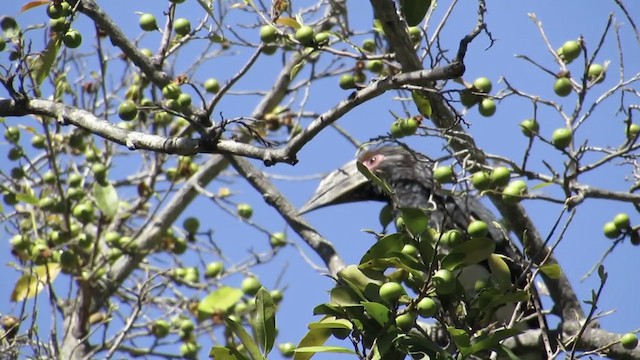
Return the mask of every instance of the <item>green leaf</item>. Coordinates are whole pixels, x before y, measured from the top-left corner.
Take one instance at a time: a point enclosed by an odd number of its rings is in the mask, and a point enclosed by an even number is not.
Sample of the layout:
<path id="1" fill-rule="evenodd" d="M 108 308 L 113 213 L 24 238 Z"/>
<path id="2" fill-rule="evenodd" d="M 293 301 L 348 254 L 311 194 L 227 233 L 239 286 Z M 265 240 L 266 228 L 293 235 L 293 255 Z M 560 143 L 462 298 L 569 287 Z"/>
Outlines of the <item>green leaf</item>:
<path id="1" fill-rule="evenodd" d="M 397 252 L 401 251 L 404 245 L 404 235 L 401 233 L 393 233 L 385 236 L 381 238 L 374 244 L 370 248 L 365 254 L 360 261 L 360 264 L 364 263 L 370 260 L 380 258 L 386 257 L 386 255 L 392 252 Z"/>
<path id="2" fill-rule="evenodd" d="M 458 329 L 450 326 L 446 328 L 454 342 L 459 349 L 470 346 L 470 337 L 468 333 L 464 330 L 462 329 Z"/>
<path id="3" fill-rule="evenodd" d="M 341 305 L 342 306 L 359 305 L 361 299 L 358 298 L 358 294 L 346 287 L 341 285 L 338 285 L 332 289 L 331 288 L 330 294 L 331 304 Z"/>
<path id="4" fill-rule="evenodd" d="M 268 355 L 273 347 L 276 335 L 276 324 L 275 313 L 276 309 L 275 304 L 269 292 L 262 287 L 256 295 L 256 317 L 254 325 L 258 342 L 263 351 L 264 356 Z"/>
<path id="5" fill-rule="evenodd" d="M 464 350 L 460 349 L 462 354 L 466 356 L 497 347 L 502 340 L 521 334 L 521 331 L 516 329 L 510 328 L 508 329 L 497 330 L 495 333 L 481 335 L 473 339 L 471 346 L 463 348 Z"/>
<path id="6" fill-rule="evenodd" d="M 426 354 L 433 359 L 448 359 L 453 360 L 452 356 L 442 349 L 442 347 L 433 341 L 430 337 L 426 337 L 420 334 L 412 333 L 407 334 L 402 334 L 398 336 L 396 340 L 395 340 L 399 347 L 406 348 L 413 353 L 422 353 Z"/>
<path id="7" fill-rule="evenodd" d="M 291 71 L 290 76 L 290 80 L 293 80 L 297 74 L 302 68 L 306 62 L 306 60 L 303 60 L 294 65 L 294 66 Z"/>
<path id="8" fill-rule="evenodd" d="M 51 72 L 51 68 L 59 50 L 62 44 L 61 37 L 59 36 L 54 36 L 48 43 L 46 48 L 43 52 L 36 55 L 31 64 L 31 70 L 37 85 L 40 86 L 42 83 Z"/>
<path id="9" fill-rule="evenodd" d="M 369 171 L 369 170 L 366 166 L 359 162 L 356 162 L 356 165 L 359 172 L 369 180 L 380 187 L 385 193 L 391 197 L 393 196 L 393 192 L 389 185 L 381 179 Z"/>
<path id="10" fill-rule="evenodd" d="M 379 288 L 385 278 L 383 273 L 378 272 L 368 271 L 366 273 L 354 265 L 349 265 L 340 271 L 337 275 L 339 279 L 340 279 L 363 300 L 379 300 Z"/>
<path id="11" fill-rule="evenodd" d="M 49 263 L 47 264 L 33 267 L 30 273 L 25 274 L 19 278 L 11 294 L 10 298 L 12 302 L 21 301 L 33 297 L 41 291 L 46 285 L 51 284 L 60 272 L 61 268 L 58 263 Z"/>
<path id="12" fill-rule="evenodd" d="M 455 247 L 450 254 L 446 255 L 442 261 L 442 267 L 450 270 L 454 270 L 467 265 L 476 264 L 488 258 L 495 250 L 495 243 L 492 239 L 486 238 L 475 238 L 467 241 Z"/>
<path id="13" fill-rule="evenodd" d="M 429 221 L 429 217 L 425 210 L 421 209 L 413 208 L 401 208 L 400 211 L 405 225 L 408 231 L 415 236 L 423 233 L 427 229 Z"/>
<path id="14" fill-rule="evenodd" d="M 536 184 L 536 185 L 531 187 L 530 190 L 536 190 L 555 184 L 552 182 L 542 182 L 544 183 Z"/>
<path id="15" fill-rule="evenodd" d="M 258 360 L 267 359 L 261 354 L 257 345 L 242 325 L 228 318 L 224 318 L 227 325 L 231 330 L 240 340 L 244 346 L 249 356 L 253 360 Z"/>
<path id="16" fill-rule="evenodd" d="M 324 328 L 318 328 L 314 329 L 310 329 L 300 342 L 297 349 L 303 348 L 308 348 L 321 347 L 331 335 L 331 330 Z M 296 349 L 293 359 L 296 360 L 307 360 L 311 358 L 315 352 L 307 352 L 303 351 L 299 352 Z"/>
<path id="17" fill-rule="evenodd" d="M 539 266 L 539 270 L 546 275 L 552 279 L 559 279 L 562 275 L 562 270 L 559 264 L 551 264 L 547 265 Z"/>
<path id="18" fill-rule="evenodd" d="M 119 198 L 116 190 L 114 186 L 110 184 L 103 186 L 96 182 L 93 186 L 93 191 L 97 206 L 106 217 L 110 219 L 114 217 L 117 213 L 119 205 Z"/>
<path id="19" fill-rule="evenodd" d="M 423 273 L 426 269 L 423 264 L 417 261 L 413 257 L 399 252 L 388 254 L 393 256 L 391 257 L 378 259 L 374 259 L 365 263 L 360 264 L 359 268 L 363 270 L 367 269 L 383 271 L 391 267 L 407 270 L 417 276 Z"/>
<path id="20" fill-rule="evenodd" d="M 236 349 L 222 346 L 215 346 L 211 348 L 209 353 L 209 357 L 218 360 L 233 360 L 244 359 L 244 357 L 237 356 L 238 352 Z"/>
<path id="21" fill-rule="evenodd" d="M 286 26 L 292 28 L 296 30 L 300 28 L 302 26 L 299 22 L 292 18 L 288 17 L 281 17 L 274 21 L 278 24 Z"/>
<path id="22" fill-rule="evenodd" d="M 346 348 L 335 346 L 310 346 L 306 347 L 299 347 L 294 350 L 296 354 L 301 353 L 310 353 L 312 354 L 321 352 L 336 353 L 341 353 L 357 355 L 354 351 Z M 294 356 L 294 360 L 298 360 L 298 357 Z"/>
<path id="23" fill-rule="evenodd" d="M 310 323 L 308 326 L 309 329 L 332 329 L 349 330 L 353 330 L 353 325 L 348 319 L 337 318 L 334 316 L 325 317 L 325 318 L 318 322 Z"/>
<path id="24" fill-rule="evenodd" d="M 401 0 L 400 3 L 401 12 L 406 21 L 409 26 L 417 26 L 424 18 L 431 4 L 431 0 Z"/>
<path id="25" fill-rule="evenodd" d="M 215 313 L 220 312 L 224 312 L 233 306 L 242 298 L 243 294 L 242 290 L 224 286 L 226 287 L 221 287 L 212 292 L 203 299 L 202 299 L 198 305 L 198 320 L 201 321 L 210 317 Z"/>
<path id="26" fill-rule="evenodd" d="M 507 289 L 511 284 L 511 272 L 507 264 L 500 255 L 494 253 L 489 256 L 487 260 L 493 279 L 497 282 L 499 289 Z"/>
<path id="27" fill-rule="evenodd" d="M 381 325 L 384 326 L 389 320 L 391 312 L 389 308 L 382 304 L 375 302 L 362 302 L 362 304 L 369 315 Z"/>
<path id="28" fill-rule="evenodd" d="M 39 200 L 33 195 L 34 194 L 30 192 L 28 193 L 17 193 L 16 196 L 16 200 L 32 205 L 33 205 L 37 204 Z"/>
<path id="29" fill-rule="evenodd" d="M 432 108 L 429 99 L 423 95 L 421 91 L 415 90 L 412 93 L 412 98 L 418 110 L 423 117 L 429 118 L 432 114 Z"/>

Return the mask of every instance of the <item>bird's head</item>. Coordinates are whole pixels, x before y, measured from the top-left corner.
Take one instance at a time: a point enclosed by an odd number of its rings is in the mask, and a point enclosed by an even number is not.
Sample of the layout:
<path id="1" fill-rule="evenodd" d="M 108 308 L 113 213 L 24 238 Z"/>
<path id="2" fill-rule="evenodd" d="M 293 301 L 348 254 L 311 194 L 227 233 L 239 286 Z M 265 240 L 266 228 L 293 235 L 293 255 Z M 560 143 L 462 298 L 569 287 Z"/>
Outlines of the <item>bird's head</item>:
<path id="1" fill-rule="evenodd" d="M 372 173 L 386 182 L 396 191 L 410 191 L 414 193 L 418 193 L 422 196 L 428 194 L 433 184 L 431 173 L 432 162 L 425 156 L 411 152 L 403 147 L 395 146 L 386 146 L 364 152 L 357 159 L 353 160 L 327 175 L 321 182 L 310 200 L 300 209 L 300 213 L 305 213 L 323 207 L 338 204 L 368 200 L 379 201 L 390 201 L 389 197 L 376 185 L 371 182 L 358 171 L 357 162 L 361 163 Z"/>

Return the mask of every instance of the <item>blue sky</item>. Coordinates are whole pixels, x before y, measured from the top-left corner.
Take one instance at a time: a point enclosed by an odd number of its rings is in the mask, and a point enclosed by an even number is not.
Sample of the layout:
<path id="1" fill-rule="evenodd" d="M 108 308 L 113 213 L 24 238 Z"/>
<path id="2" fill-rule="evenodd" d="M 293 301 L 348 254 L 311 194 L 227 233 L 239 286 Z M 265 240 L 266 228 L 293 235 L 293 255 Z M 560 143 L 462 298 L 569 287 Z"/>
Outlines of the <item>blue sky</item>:
<path id="1" fill-rule="evenodd" d="M 640 71 L 640 47 L 629 23 L 612 1 L 555 1 L 488 1 L 487 25 L 496 41 L 491 48 L 486 36 L 480 35 L 469 47 L 464 78 L 468 82 L 484 75 L 493 81 L 494 94 L 506 85 L 497 81 L 503 76 L 517 89 L 558 102 L 568 114 L 576 103 L 576 94 L 560 99 L 552 91 L 554 78 L 514 55 L 526 55 L 555 72 L 559 70 L 528 13 L 535 13 L 554 49 L 567 40 L 583 36 L 589 51 L 596 47 L 606 23 L 608 14 L 613 13 L 614 23 L 620 25 L 620 38 L 625 58 L 625 80 Z M 267 288 L 273 288 L 281 275 L 280 287 L 286 286 L 285 299 L 278 315 L 279 341 L 298 341 L 306 331 L 306 324 L 318 319 L 312 316 L 312 307 L 327 300 L 332 281 L 310 267 L 294 247 L 289 246 L 273 261 L 252 269 Z M 574 285 L 580 299 L 589 300 L 591 290 L 598 287 L 597 277 L 592 276 L 583 282 L 578 281 L 598 260 L 611 243 L 602 234 L 602 225 L 620 211 L 629 213 L 633 224 L 640 223 L 640 217 L 630 204 L 590 199 L 579 207 L 574 220 L 556 251 L 557 258 Z M 355 155 L 355 148 L 332 128 L 328 128 L 299 153 L 297 166 L 282 164 L 268 168 L 254 161 L 265 173 L 293 178 L 274 182 L 299 207 L 309 198 L 319 181 L 295 179 L 334 170 Z M 334 244 L 347 263 L 357 263 L 374 239 L 360 229 L 378 229 L 378 212 L 382 203 L 359 203 L 322 209 L 307 215 L 309 222 Z M 610 276 L 598 310 L 617 310 L 600 320 L 603 328 L 622 333 L 640 328 L 640 314 L 637 310 L 638 289 L 634 270 L 640 248 L 633 247 L 626 241 L 604 263 Z M 510 96 L 499 103 L 496 115 L 490 118 L 481 117 L 473 107 L 465 116 L 469 130 L 482 150 L 520 161 L 528 142 L 520 133 L 519 122 L 534 115 L 531 102 Z M 266 251 L 269 247 L 268 238 L 221 211 L 207 199 L 199 199 L 191 205 L 186 215 L 199 217 L 203 226 L 214 230 L 214 239 L 230 260 L 239 261 L 251 257 L 249 250 Z M 356 108 L 337 122 L 361 142 L 387 132 L 393 119 L 389 112 L 403 113 L 396 93 L 389 92 Z M 234 87 L 235 93 L 224 98 L 215 114 L 221 112 L 227 118 L 249 115 L 261 97 L 240 92 L 268 89 L 281 66 L 281 55 L 260 59 L 257 67 Z M 619 146 L 624 140 L 624 116 L 617 112 L 621 97 L 617 95 L 602 103 L 575 135 L 579 143 L 588 140 L 589 145 L 603 147 Z M 319 265 L 321 261 L 288 229 L 276 212 L 264 203 L 261 196 L 240 178 L 229 173 L 210 184 L 207 189 L 214 192 L 223 185 L 234 190 L 233 201 L 255 204 L 254 221 L 272 231 L 287 231 L 303 252 Z M 101 3 L 109 15 L 133 38 L 140 39 L 140 47 L 158 49 L 159 33 L 141 36 L 135 11 L 150 12 L 160 17 L 165 6 L 159 7 L 157 1 L 117 1 Z M 452 57 L 460 39 L 474 27 L 476 15 L 475 2 L 457 6 L 442 32 L 440 44 Z M 242 66 L 251 52 L 243 47 L 236 52 L 207 60 L 191 77 L 200 81 L 212 76 L 224 82 Z M 623 192 L 630 187 L 631 167 L 617 161 L 581 178 L 582 183 Z M 338 89 L 336 77 L 318 81 L 312 87 L 303 110 L 321 113 L 333 107 L 351 92 Z M 595 87 L 586 100 L 591 102 L 617 83 L 620 66 L 615 35 L 610 31 L 596 62 L 611 61 L 605 82 Z M 542 234 L 547 234 L 561 210 L 560 206 L 532 199 L 523 203 Z M 560 169 L 565 158 L 547 143 L 535 142 L 529 162 L 531 169 L 547 173 L 543 160 Z M 22 25 L 45 21 L 44 7 L 18 14 L 19 2 L 0 4 L 0 14 L 14 15 Z M 201 40 L 179 52 L 175 73 L 185 72 L 198 57 L 207 40 Z M 540 106 L 538 116 L 542 134 L 547 137 L 565 123 L 555 111 Z M 443 141 L 432 137 L 415 137 L 406 141 L 415 149 L 435 157 L 442 155 Z M 369 30 L 372 16 L 369 6 L 352 5 L 349 22 L 356 29 Z M 178 16 L 189 18 L 194 23 L 203 16 L 198 6 L 187 1 L 178 8 Z M 122 162 L 115 165 L 112 174 L 125 175 L 135 163 Z M 17 308 L 8 302 L 8 296 L 0 296 L 0 313 L 10 313 Z M 305 95 L 300 92 L 289 98 L 291 109 L 299 110 Z M 538 193 L 559 198 L 563 195 L 555 186 L 539 188 Z M 237 10 L 230 13 L 230 20 L 240 19 L 245 23 L 257 23 L 257 19 L 241 16 Z M 429 30 L 430 35 L 447 6 L 443 1 Z M 190 252 L 182 258 L 185 264 L 198 265 L 196 254 Z M 640 14 L 640 3 L 627 1 L 629 14 Z M 243 276 L 236 275 L 223 280 L 226 285 L 238 286 Z M 238 30 L 257 43 L 257 29 Z M 0 265 L 12 261 L 8 250 L 0 252 Z M 76 26 L 89 32 L 88 19 L 80 17 Z M 577 78 L 582 70 L 577 61 L 568 67 Z M 93 49 L 92 36 L 85 36 L 84 51 Z M 120 80 L 116 69 L 109 80 L 112 84 Z M 25 119 L 9 118 L 8 124 L 25 123 Z M 309 75 L 308 66 L 296 78 L 301 79 Z M 7 289 L 17 276 L 11 269 Z M 303 2 L 295 1 L 294 12 L 305 6 Z M 342 62 L 347 67 L 353 66 L 353 61 L 347 59 Z M 325 55 L 319 64 L 327 64 L 330 57 Z M 6 54 L 0 54 L 0 63 L 6 63 Z M 586 161 L 597 159 L 601 155 L 590 155 Z M 459 88 L 458 84 L 448 84 L 447 89 Z M 633 103 L 631 96 L 626 96 L 626 105 Z M 368 37 L 363 35 L 354 39 L 358 42 Z M 2 142 L 0 149 L 9 149 L 8 145 Z M 318 18 L 303 18 L 310 23 Z M 201 162 L 207 155 L 197 157 Z M 8 169 L 5 161 L 0 167 Z M 108 53 L 117 54 L 111 47 Z M 94 66 L 89 56 L 87 63 Z"/>

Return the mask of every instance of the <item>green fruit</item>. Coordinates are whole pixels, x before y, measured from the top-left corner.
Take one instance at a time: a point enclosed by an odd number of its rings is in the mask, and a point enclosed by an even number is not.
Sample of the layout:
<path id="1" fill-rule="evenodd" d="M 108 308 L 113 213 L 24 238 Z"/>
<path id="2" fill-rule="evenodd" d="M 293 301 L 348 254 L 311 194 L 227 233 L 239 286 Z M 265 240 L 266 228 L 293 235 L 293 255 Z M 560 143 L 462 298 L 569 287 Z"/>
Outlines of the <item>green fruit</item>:
<path id="1" fill-rule="evenodd" d="M 325 45 L 329 43 L 330 34 L 327 32 L 320 32 L 314 36 L 314 40 L 316 44 L 321 46 Z"/>
<path id="2" fill-rule="evenodd" d="M 195 325 L 193 321 L 189 319 L 185 319 L 181 321 L 179 326 L 180 330 L 186 333 L 190 333 L 195 329 Z M 187 271 L 188 273 L 188 268 Z"/>
<path id="3" fill-rule="evenodd" d="M 270 237 L 270 243 L 272 247 L 281 247 L 287 244 L 287 241 L 286 234 L 282 232 L 276 232 L 278 233 L 273 233 Z"/>
<path id="4" fill-rule="evenodd" d="M 100 163 L 92 164 L 92 168 L 91 168 L 95 178 L 98 182 L 103 182 L 106 178 L 107 172 L 107 168 L 104 164 Z"/>
<path id="5" fill-rule="evenodd" d="M 446 246 L 451 248 L 456 246 L 464 242 L 465 236 L 460 230 L 456 229 L 452 229 L 444 233 L 440 239 L 441 243 Z"/>
<path id="6" fill-rule="evenodd" d="M 198 231 L 200 224 L 199 220 L 197 218 L 193 217 L 187 217 L 183 222 L 183 228 L 190 234 L 194 234 Z"/>
<path id="7" fill-rule="evenodd" d="M 4 133 L 4 137 L 8 142 L 12 144 L 16 144 L 19 141 L 20 137 L 20 132 L 19 128 L 14 126 L 11 126 L 6 129 Z"/>
<path id="8" fill-rule="evenodd" d="M 3 37 L 0 37 L 0 52 L 4 50 L 6 47 L 6 42 Z"/>
<path id="9" fill-rule="evenodd" d="M 381 73 L 384 68 L 384 63 L 380 60 L 371 60 L 367 62 L 366 66 L 367 70 L 368 70 L 374 73 Z"/>
<path id="10" fill-rule="evenodd" d="M 564 43 L 561 49 L 561 53 L 566 63 L 570 63 L 580 55 L 581 48 L 579 43 L 575 40 L 571 40 Z"/>
<path id="11" fill-rule="evenodd" d="M 282 356 L 286 358 L 290 358 L 294 356 L 296 347 L 293 343 L 289 342 L 287 343 L 282 343 L 278 345 L 279 351 L 281 352 Z"/>
<path id="12" fill-rule="evenodd" d="M 192 102 L 192 99 L 190 95 L 186 93 L 181 93 L 176 100 L 178 104 L 178 106 L 182 109 L 188 109 Z"/>
<path id="13" fill-rule="evenodd" d="M 492 169 L 490 176 L 493 186 L 500 187 L 506 186 L 510 180 L 511 171 L 505 167 L 500 166 Z"/>
<path id="14" fill-rule="evenodd" d="M 50 4 L 52 5 L 48 6 L 46 11 L 49 18 L 52 19 L 56 19 L 60 18 L 64 16 L 64 12 L 63 8 L 61 4 Z M 67 6 L 69 6 L 66 2 Z"/>
<path id="15" fill-rule="evenodd" d="M 154 31 L 158 29 L 157 22 L 155 16 L 151 14 L 147 13 L 140 15 L 139 21 L 139 25 L 142 30 L 147 31 Z"/>
<path id="16" fill-rule="evenodd" d="M 83 177 L 81 174 L 77 173 L 71 173 L 68 178 L 68 183 L 70 187 L 79 187 L 83 179 Z"/>
<path id="17" fill-rule="evenodd" d="M 481 99 L 481 97 L 472 93 L 472 91 L 465 89 L 460 92 L 460 100 L 461 104 L 467 108 L 469 108 L 477 104 Z"/>
<path id="18" fill-rule="evenodd" d="M 272 55 L 277 51 L 278 47 L 278 46 L 273 45 L 263 46 L 262 52 L 266 55 Z"/>
<path id="19" fill-rule="evenodd" d="M 153 56 L 153 52 L 149 49 L 148 48 L 144 48 L 140 50 L 140 51 L 143 55 L 147 57 L 151 57 Z"/>
<path id="20" fill-rule="evenodd" d="M 184 36 L 188 34 L 191 30 L 191 26 L 190 21 L 184 18 L 179 18 L 175 20 L 173 25 L 175 33 L 181 36 Z"/>
<path id="21" fill-rule="evenodd" d="M 80 33 L 76 30 L 70 29 L 72 30 L 67 31 L 63 37 L 63 42 L 65 46 L 72 49 L 76 48 L 80 46 L 82 42 L 82 37 Z"/>
<path id="22" fill-rule="evenodd" d="M 492 84 L 490 80 L 486 77 L 480 77 L 476 79 L 475 79 L 473 83 L 473 87 L 477 90 L 477 92 L 485 93 L 489 93 L 492 89 Z"/>
<path id="23" fill-rule="evenodd" d="M 182 356 L 187 359 L 196 359 L 199 348 L 199 347 L 196 343 L 192 342 L 184 342 L 180 347 L 180 351 Z"/>
<path id="24" fill-rule="evenodd" d="M 72 212 L 73 216 L 77 218 L 80 222 L 84 223 L 88 223 L 92 221 L 94 216 L 94 208 L 88 203 L 81 203 L 73 207 Z"/>
<path id="25" fill-rule="evenodd" d="M 366 76 L 364 72 L 359 71 L 354 73 L 354 81 L 357 83 L 364 83 L 366 80 Z"/>
<path id="26" fill-rule="evenodd" d="M 112 247 L 119 245 L 121 242 L 121 234 L 115 231 L 110 231 L 105 234 L 104 239 L 106 244 Z"/>
<path id="27" fill-rule="evenodd" d="M 57 19 L 53 19 L 49 20 L 49 26 L 51 31 L 57 33 L 61 32 L 65 30 L 67 25 L 66 21 L 64 17 L 61 17 Z"/>
<path id="28" fill-rule="evenodd" d="M 11 247 L 15 250 L 20 251 L 28 249 L 30 244 L 29 240 L 26 236 L 20 235 L 15 235 L 10 239 L 10 243 Z"/>
<path id="29" fill-rule="evenodd" d="M 614 239 L 620 236 L 621 232 L 620 230 L 612 220 L 611 222 L 607 222 L 603 227 L 603 230 L 604 234 L 607 238 Z"/>
<path id="30" fill-rule="evenodd" d="M 247 276 L 241 283 L 241 288 L 244 293 L 250 296 L 254 296 L 262 286 L 258 279 L 254 276 Z"/>
<path id="31" fill-rule="evenodd" d="M 620 231 L 626 230 L 630 228 L 630 221 L 629 216 L 625 213 L 619 213 L 614 217 L 613 222 Z"/>
<path id="32" fill-rule="evenodd" d="M 392 137 L 397 138 L 401 138 L 405 136 L 405 134 L 403 130 L 403 119 L 398 119 L 391 124 L 390 133 Z"/>
<path id="33" fill-rule="evenodd" d="M 185 253 L 187 249 L 187 243 L 186 239 L 182 238 L 176 238 L 174 241 L 173 245 L 172 250 L 173 253 L 179 255 Z"/>
<path id="34" fill-rule="evenodd" d="M 636 348 L 638 344 L 638 339 L 635 333 L 626 333 L 620 338 L 620 342 L 624 349 L 631 350 Z"/>
<path id="35" fill-rule="evenodd" d="M 53 209 L 56 203 L 56 202 L 53 198 L 49 197 L 44 197 L 38 201 L 38 205 L 41 209 L 45 210 L 49 210 Z"/>
<path id="36" fill-rule="evenodd" d="M 276 289 L 271 291 L 270 290 L 270 295 L 275 303 L 277 304 L 281 302 L 283 299 L 283 295 L 282 291 Z"/>
<path id="37" fill-rule="evenodd" d="M 481 115 L 485 117 L 489 117 L 495 114 L 497 108 L 495 103 L 492 99 L 488 98 L 486 98 L 481 101 L 479 105 L 478 110 Z"/>
<path id="38" fill-rule="evenodd" d="M 249 219 L 252 216 L 253 212 L 251 205 L 244 203 L 237 205 L 237 212 L 239 216 L 245 219 Z"/>
<path id="39" fill-rule="evenodd" d="M 401 250 L 402 255 L 403 254 L 417 258 L 419 254 L 418 249 L 413 245 L 409 244 L 405 244 Z"/>
<path id="40" fill-rule="evenodd" d="M 565 97 L 569 95 L 572 91 L 572 85 L 570 80 L 566 77 L 559 77 L 555 82 L 554 87 L 554 91 L 558 96 Z"/>
<path id="41" fill-rule="evenodd" d="M 186 0 L 168 0 L 172 3 L 176 4 L 180 4 L 184 2 Z"/>
<path id="42" fill-rule="evenodd" d="M 77 263 L 77 261 L 78 257 L 77 257 L 76 253 L 70 250 L 63 250 L 60 254 L 60 263 L 63 268 L 70 268 L 74 267 Z"/>
<path id="43" fill-rule="evenodd" d="M 516 204 L 522 199 L 522 195 L 525 195 L 527 191 L 527 186 L 525 182 L 521 180 L 515 180 L 503 189 L 502 197 L 503 201 L 509 204 Z"/>
<path id="44" fill-rule="evenodd" d="M 414 118 L 409 118 L 407 119 L 402 119 L 404 120 L 400 122 L 400 127 L 402 132 L 404 136 L 409 136 L 415 134 L 418 128 L 419 124 L 419 122 Z"/>
<path id="45" fill-rule="evenodd" d="M 439 166 L 434 170 L 433 174 L 433 178 L 440 183 L 448 183 L 453 182 L 454 178 L 454 176 L 453 169 L 449 166 Z"/>
<path id="46" fill-rule="evenodd" d="M 165 111 L 159 111 L 154 114 L 154 123 L 158 126 L 163 127 L 169 125 L 173 119 L 173 115 Z"/>
<path id="47" fill-rule="evenodd" d="M 351 74 L 344 74 L 340 77 L 339 81 L 339 85 L 343 90 L 351 89 L 356 87 L 356 82 L 354 76 Z"/>
<path id="48" fill-rule="evenodd" d="M 181 93 L 181 90 L 179 86 L 173 83 L 171 83 L 163 87 L 162 91 L 163 95 L 166 99 L 177 99 Z"/>
<path id="49" fill-rule="evenodd" d="M 260 28 L 260 39 L 265 43 L 271 43 L 275 41 L 276 41 L 278 35 L 277 30 L 276 28 L 270 25 L 265 25 Z"/>
<path id="50" fill-rule="evenodd" d="M 151 332 L 154 337 L 158 338 L 162 338 L 166 337 L 169 333 L 170 329 L 170 324 L 164 320 L 158 320 L 153 323 L 153 324 L 151 328 Z"/>
<path id="51" fill-rule="evenodd" d="M 640 132 L 640 125 L 633 123 L 629 125 L 629 126 L 626 130 L 626 134 L 629 139 L 634 139 Z"/>
<path id="52" fill-rule="evenodd" d="M 492 187 L 492 182 L 490 174 L 484 171 L 478 171 L 472 175 L 471 180 L 472 185 L 477 189 L 483 191 L 481 190 L 486 190 Z"/>
<path id="53" fill-rule="evenodd" d="M 219 81 L 213 78 L 208 78 L 204 83 L 204 87 L 207 92 L 212 93 L 218 93 L 220 89 Z"/>
<path id="54" fill-rule="evenodd" d="M 11 193 L 5 193 L 3 196 L 3 202 L 7 205 L 12 206 L 17 204 L 18 202 L 17 198 L 15 193 L 9 192 Z"/>
<path id="55" fill-rule="evenodd" d="M 399 283 L 395 282 L 388 282 L 381 285 L 379 289 L 379 294 L 382 300 L 387 303 L 392 304 L 396 303 L 401 296 L 405 294 L 405 290 Z"/>
<path id="56" fill-rule="evenodd" d="M 555 147 L 559 149 L 563 149 L 567 147 L 571 143 L 572 139 L 572 133 L 570 129 L 564 128 L 559 128 L 554 131 L 552 135 L 552 143 Z"/>
<path id="57" fill-rule="evenodd" d="M 301 26 L 296 32 L 294 38 L 303 45 L 308 45 L 312 43 L 314 39 L 314 32 L 312 27 L 308 26 Z"/>
<path id="58" fill-rule="evenodd" d="M 212 262 L 207 265 L 205 272 L 205 278 L 214 278 L 221 274 L 224 268 L 222 263 L 220 262 Z"/>
<path id="59" fill-rule="evenodd" d="M 363 42 L 362 47 L 362 49 L 367 52 L 372 53 L 374 52 L 376 48 L 376 44 L 374 39 L 367 39 Z"/>
<path id="60" fill-rule="evenodd" d="M 435 287 L 438 294 L 446 295 L 450 294 L 455 291 L 456 284 L 454 275 L 450 270 L 444 269 L 440 269 L 433 275 L 432 279 Z"/>
<path id="61" fill-rule="evenodd" d="M 538 122 L 534 119 L 526 119 L 520 123 L 521 130 L 524 135 L 528 137 L 533 137 L 534 135 L 535 134 L 539 132 L 539 126 Z"/>
<path id="62" fill-rule="evenodd" d="M 129 100 L 125 100 L 125 101 L 121 103 L 118 109 L 118 113 L 120 118 L 125 121 L 127 121 L 134 120 L 137 116 L 137 107 L 135 103 L 133 101 Z"/>
<path id="63" fill-rule="evenodd" d="M 396 326 L 400 329 L 406 332 L 407 332 L 412 329 L 415 322 L 415 318 L 416 318 L 415 314 L 409 312 L 404 314 L 403 314 L 396 317 L 395 320 Z"/>
<path id="64" fill-rule="evenodd" d="M 424 318 L 429 318 L 434 316 L 437 312 L 438 308 L 437 303 L 433 299 L 429 297 L 425 297 L 419 301 L 416 307 L 419 315 Z"/>
<path id="65" fill-rule="evenodd" d="M 473 220 L 468 226 L 467 231 L 468 235 L 472 238 L 479 238 L 486 237 L 488 234 L 488 226 L 484 221 L 478 220 Z"/>
<path id="66" fill-rule="evenodd" d="M 9 160 L 14 161 L 15 161 L 21 158 L 23 154 L 22 150 L 21 149 L 17 147 L 14 147 L 10 149 L 7 156 Z"/>
<path id="67" fill-rule="evenodd" d="M 419 27 L 414 27 L 409 27 L 408 30 L 409 36 L 411 40 L 414 44 L 416 44 L 420 42 L 422 37 L 422 33 Z"/>
<path id="68" fill-rule="evenodd" d="M 588 69 L 588 77 L 591 82 L 595 81 L 595 83 L 600 83 L 604 81 L 606 76 L 606 74 L 603 66 L 599 64 L 591 64 Z"/>

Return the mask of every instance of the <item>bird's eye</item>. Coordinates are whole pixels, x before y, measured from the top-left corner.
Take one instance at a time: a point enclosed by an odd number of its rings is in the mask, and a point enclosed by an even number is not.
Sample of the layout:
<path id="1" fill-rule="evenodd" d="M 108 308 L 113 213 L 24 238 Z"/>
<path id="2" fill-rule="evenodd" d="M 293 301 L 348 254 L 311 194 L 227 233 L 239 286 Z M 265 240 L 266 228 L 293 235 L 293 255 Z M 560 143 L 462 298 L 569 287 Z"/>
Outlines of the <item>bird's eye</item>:
<path id="1" fill-rule="evenodd" d="M 376 160 L 376 156 L 371 156 L 373 157 L 369 158 L 367 162 L 370 164 L 374 164 L 375 163 L 377 159 Z"/>

